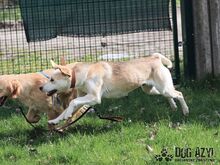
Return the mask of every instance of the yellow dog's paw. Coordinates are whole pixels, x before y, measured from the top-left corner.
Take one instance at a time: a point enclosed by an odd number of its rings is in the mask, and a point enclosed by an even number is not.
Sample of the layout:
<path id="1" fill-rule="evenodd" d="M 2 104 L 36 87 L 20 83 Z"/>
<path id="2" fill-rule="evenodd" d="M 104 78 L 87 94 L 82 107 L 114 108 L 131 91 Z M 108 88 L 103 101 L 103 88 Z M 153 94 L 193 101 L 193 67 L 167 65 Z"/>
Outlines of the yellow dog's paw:
<path id="1" fill-rule="evenodd" d="M 72 118 L 72 114 L 70 112 L 69 114 L 65 114 L 64 119 L 66 120 L 70 118 L 71 116 Z"/>
<path id="2" fill-rule="evenodd" d="M 71 117 L 72 117 L 73 110 L 66 110 L 66 112 L 64 116 L 65 121 L 66 120 L 70 118 Z"/>
<path id="3" fill-rule="evenodd" d="M 183 109 L 183 112 L 184 116 L 189 116 L 189 108 L 187 107 Z"/>
<path id="4" fill-rule="evenodd" d="M 55 119 L 54 120 L 50 120 L 49 119 L 48 124 L 58 124 L 59 122 L 60 121 Z"/>

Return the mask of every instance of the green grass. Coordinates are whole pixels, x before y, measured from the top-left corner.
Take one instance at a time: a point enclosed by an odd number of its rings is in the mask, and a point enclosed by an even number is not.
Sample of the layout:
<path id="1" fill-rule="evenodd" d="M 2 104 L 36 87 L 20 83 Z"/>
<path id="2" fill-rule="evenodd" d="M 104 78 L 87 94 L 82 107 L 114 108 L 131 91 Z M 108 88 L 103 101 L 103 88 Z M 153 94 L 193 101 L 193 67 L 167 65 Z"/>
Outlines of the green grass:
<path id="1" fill-rule="evenodd" d="M 38 51 L 18 50 L 14 48 L 12 48 L 12 52 L 17 52 L 17 56 L 7 59 L 1 58 L 1 56 L 3 56 L 0 51 L 0 57 L 1 62 L 0 65 L 1 69 L 0 73 L 3 75 L 4 74 L 14 74 L 25 73 L 36 72 L 50 68 L 51 68 L 50 60 L 52 59 L 56 62 L 59 63 L 60 59 L 61 56 L 65 56 L 64 57 L 69 55 L 67 51 L 61 50 L 63 51 L 58 50 L 42 51 Z M 66 60 L 67 63 L 71 63 L 75 60 L 76 61 L 84 61 L 89 62 L 103 60 L 99 58 L 101 54 L 102 53 L 94 55 L 90 54 L 87 54 L 81 57 L 76 58 L 78 59 L 72 59 L 75 57 L 69 58 L 71 59 Z M 114 60 L 116 61 L 125 61 L 129 59 L 127 58 L 123 58 L 119 59 Z"/>
<path id="2" fill-rule="evenodd" d="M 63 56 L 67 55 L 67 52 L 63 51 L 59 51 L 53 50 L 45 52 L 46 51 L 32 51 L 28 52 L 28 50 L 23 51 L 14 49 L 12 52 L 17 52 L 18 55 L 12 58 L 8 59 L 2 59 L 0 64 L 1 70 L 1 74 L 15 74 L 24 73 L 37 72 L 46 69 L 51 68 L 50 60 L 53 59 L 54 59 L 55 62 L 59 63 L 60 57 Z M 67 63 L 73 62 L 73 60 L 69 60 L 71 61 L 67 61 Z"/>
<path id="3" fill-rule="evenodd" d="M 214 154 L 215 164 L 219 164 L 220 156 L 220 148 L 219 137 L 220 128 L 219 124 L 220 118 L 216 112 L 220 113 L 220 80 L 210 80 L 212 81 L 194 82 L 184 84 L 179 89 L 184 95 L 187 103 L 190 109 L 190 116 L 185 118 L 180 110 L 174 112 L 170 109 L 166 99 L 160 96 L 149 96 L 144 94 L 139 90 L 134 91 L 126 98 L 114 100 L 103 100 L 102 104 L 95 107 L 103 114 L 120 115 L 124 117 L 124 121 L 120 123 L 114 123 L 98 119 L 94 114 L 89 113 L 70 128 L 63 134 L 54 133 L 50 134 L 46 129 L 46 119 L 44 115 L 40 123 L 36 124 L 37 128 L 36 130 L 26 123 L 24 119 L 15 109 L 18 105 L 17 101 L 8 101 L 6 107 L 1 108 L 0 115 L 0 158 L 1 164 L 39 164 L 43 165 L 58 164 L 79 164 L 86 165 L 121 164 L 132 165 L 136 164 L 140 165 L 145 164 L 166 164 L 165 160 L 160 163 L 156 162 L 154 156 L 159 153 L 163 147 L 168 149 L 169 154 L 174 154 L 174 147 L 191 147 L 193 153 L 196 147 L 214 147 Z M 149 139 L 151 132 L 156 132 L 155 138 L 152 140 Z M 180 163 L 173 160 L 168 164 L 187 164 L 183 162 Z M 147 145 L 154 149 L 151 153 L 147 149 Z M 178 127 L 171 127 L 176 124 Z M 211 164 L 209 161 L 205 164 Z"/>
<path id="4" fill-rule="evenodd" d="M 14 6 L 16 7 L 6 9 L 5 7 L 5 9 L 1 9 L 0 12 L 0 22 L 11 21 L 17 21 L 21 20 L 21 15 L 20 8 L 18 6 Z"/>
<path id="5" fill-rule="evenodd" d="M 180 6 L 180 1 L 182 0 L 176 0 L 176 5 L 179 6 Z"/>

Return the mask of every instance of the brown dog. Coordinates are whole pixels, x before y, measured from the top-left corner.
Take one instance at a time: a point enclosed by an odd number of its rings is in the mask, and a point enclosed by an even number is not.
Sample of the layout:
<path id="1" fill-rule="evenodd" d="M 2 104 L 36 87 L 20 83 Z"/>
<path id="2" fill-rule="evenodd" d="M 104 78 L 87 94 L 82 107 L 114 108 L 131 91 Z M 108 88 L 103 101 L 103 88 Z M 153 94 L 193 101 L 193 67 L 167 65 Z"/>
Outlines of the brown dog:
<path id="1" fill-rule="evenodd" d="M 63 93 L 58 97 L 60 102 L 53 105 L 52 101 L 52 97 L 50 97 L 44 93 L 42 93 L 39 89 L 39 87 L 43 85 L 44 83 L 48 81 L 48 77 L 47 79 L 43 74 L 39 73 L 32 73 L 28 74 L 8 75 L 1 75 L 0 78 L 0 106 L 2 106 L 8 98 L 16 99 L 17 98 L 18 100 L 29 108 L 28 112 L 26 116 L 30 123 L 37 123 L 40 119 L 40 113 L 44 112 L 47 113 L 48 119 L 49 120 L 53 119 L 60 115 L 63 111 L 68 105 L 70 101 L 76 97 L 76 91 L 72 89 Z M 46 70 L 45 69 L 44 74 L 51 75 L 53 71 L 52 69 L 50 70 Z M 49 129 L 53 129 L 53 125 L 48 125 Z M 71 68 L 71 65 L 67 66 Z"/>

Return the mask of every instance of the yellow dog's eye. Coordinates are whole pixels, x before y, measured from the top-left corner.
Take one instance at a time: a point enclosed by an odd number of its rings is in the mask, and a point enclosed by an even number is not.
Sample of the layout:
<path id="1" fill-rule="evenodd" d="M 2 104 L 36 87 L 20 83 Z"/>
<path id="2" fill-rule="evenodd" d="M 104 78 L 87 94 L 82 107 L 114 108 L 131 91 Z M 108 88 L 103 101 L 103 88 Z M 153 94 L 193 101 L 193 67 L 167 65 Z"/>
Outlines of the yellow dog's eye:
<path id="1" fill-rule="evenodd" d="M 49 80 L 52 82 L 55 80 L 52 78 Z"/>

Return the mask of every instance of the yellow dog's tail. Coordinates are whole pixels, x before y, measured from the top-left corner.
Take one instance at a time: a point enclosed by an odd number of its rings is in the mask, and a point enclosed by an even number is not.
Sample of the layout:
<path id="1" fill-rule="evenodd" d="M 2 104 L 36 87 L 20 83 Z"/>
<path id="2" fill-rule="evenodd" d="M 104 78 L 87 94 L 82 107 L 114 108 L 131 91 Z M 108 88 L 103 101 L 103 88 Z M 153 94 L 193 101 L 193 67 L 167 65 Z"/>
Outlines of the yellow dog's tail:
<path id="1" fill-rule="evenodd" d="M 160 58 L 163 64 L 167 66 L 167 68 L 170 68 L 168 69 L 172 68 L 172 63 L 168 58 L 163 55 L 159 53 L 153 53 L 152 56 L 156 56 Z"/>

